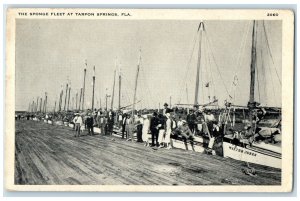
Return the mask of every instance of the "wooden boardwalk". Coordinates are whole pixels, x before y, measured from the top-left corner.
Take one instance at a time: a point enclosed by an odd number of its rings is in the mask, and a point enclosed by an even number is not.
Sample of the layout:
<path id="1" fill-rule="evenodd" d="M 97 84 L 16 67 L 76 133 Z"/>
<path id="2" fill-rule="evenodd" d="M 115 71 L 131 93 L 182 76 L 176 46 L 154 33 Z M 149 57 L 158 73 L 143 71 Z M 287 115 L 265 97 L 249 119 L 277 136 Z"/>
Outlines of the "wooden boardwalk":
<path id="1" fill-rule="evenodd" d="M 230 159 L 177 149 L 168 150 L 164 149 L 155 150 L 142 144 L 134 142 L 128 142 L 117 137 L 101 135 L 74 137 L 74 132 L 71 128 L 62 126 L 54 126 L 40 122 L 28 121 L 16 121 L 15 179 L 15 184 L 66 184 L 115 185 L 119 184 L 128 185 L 279 185 L 281 182 L 281 170 L 256 165 L 252 165 L 257 169 L 257 176 L 249 176 L 244 174 L 241 170 L 245 165 L 244 163 Z"/>

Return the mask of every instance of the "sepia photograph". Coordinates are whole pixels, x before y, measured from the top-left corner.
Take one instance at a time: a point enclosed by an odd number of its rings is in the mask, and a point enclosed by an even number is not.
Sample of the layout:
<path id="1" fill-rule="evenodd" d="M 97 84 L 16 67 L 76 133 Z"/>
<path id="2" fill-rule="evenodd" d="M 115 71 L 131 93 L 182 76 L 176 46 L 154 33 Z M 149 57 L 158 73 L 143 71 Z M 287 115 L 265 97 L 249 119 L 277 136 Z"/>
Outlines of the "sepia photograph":
<path id="1" fill-rule="evenodd" d="M 188 191 L 290 191 L 292 183 L 293 147 L 293 38 L 294 27 L 293 13 L 286 10 L 237 10 L 233 11 L 225 10 L 128 10 L 106 9 L 11 9 L 8 13 L 8 53 L 7 92 L 6 110 L 9 115 L 6 133 L 7 164 L 6 174 L 10 190 L 26 190 L 147 191 Z"/>

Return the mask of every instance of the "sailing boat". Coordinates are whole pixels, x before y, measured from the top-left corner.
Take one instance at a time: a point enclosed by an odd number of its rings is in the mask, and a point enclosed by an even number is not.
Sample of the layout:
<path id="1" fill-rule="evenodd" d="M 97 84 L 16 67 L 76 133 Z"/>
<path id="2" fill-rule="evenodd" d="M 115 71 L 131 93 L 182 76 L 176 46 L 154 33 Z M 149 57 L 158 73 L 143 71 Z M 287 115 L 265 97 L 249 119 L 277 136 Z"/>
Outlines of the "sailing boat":
<path id="1" fill-rule="evenodd" d="M 203 37 L 204 35 L 205 37 L 205 28 L 204 23 L 202 20 L 200 23 L 197 31 L 199 36 L 198 50 L 197 59 L 197 69 L 196 78 L 195 89 L 194 100 L 194 104 L 176 104 L 177 106 L 182 107 L 196 107 L 196 108 L 200 106 L 204 108 L 205 107 L 217 104 L 218 100 L 217 100 L 214 95 L 214 100 L 210 101 L 210 94 L 209 97 L 209 103 L 203 104 L 199 104 L 199 96 L 200 76 L 201 70 L 200 68 L 201 64 L 201 60 L 204 58 L 205 61 L 205 55 L 203 55 L 202 46 L 205 41 Z M 201 152 L 201 153 L 205 151 L 204 143 L 206 140 L 202 137 L 204 136 L 195 136 L 194 139 L 195 137 L 193 144 L 188 144 L 180 139 L 176 138 L 177 139 L 171 139 L 171 143 L 174 148 L 178 148 L 187 150 L 191 150 L 197 152 Z M 209 88 L 209 84 L 205 84 L 207 88 L 208 86 Z M 187 87 L 185 84 L 186 91 L 187 93 Z"/>
<path id="2" fill-rule="evenodd" d="M 263 141 L 255 141 L 255 135 L 259 135 L 260 132 L 265 131 L 270 132 L 270 137 L 274 137 L 276 134 L 280 134 L 279 124 L 277 124 L 277 127 L 270 128 L 270 127 L 259 127 L 256 121 L 258 116 L 257 111 L 262 111 L 264 110 L 259 103 L 255 102 L 255 96 L 254 98 L 255 88 L 256 73 L 257 55 L 257 35 L 258 23 L 254 20 L 252 31 L 252 39 L 251 60 L 250 73 L 251 77 L 250 82 L 250 96 L 248 104 L 246 109 L 249 111 L 249 124 L 244 129 L 244 131 L 235 131 L 233 134 L 225 135 L 223 139 L 223 156 L 228 158 L 232 158 L 236 160 L 244 161 L 248 163 L 251 163 L 278 168 L 281 168 L 281 147 L 279 143 L 276 144 L 266 143 Z M 236 107 L 236 106 L 228 102 L 227 106 L 229 110 Z M 267 37 L 266 33 L 264 37 Z M 247 133 L 249 137 L 247 138 Z"/>

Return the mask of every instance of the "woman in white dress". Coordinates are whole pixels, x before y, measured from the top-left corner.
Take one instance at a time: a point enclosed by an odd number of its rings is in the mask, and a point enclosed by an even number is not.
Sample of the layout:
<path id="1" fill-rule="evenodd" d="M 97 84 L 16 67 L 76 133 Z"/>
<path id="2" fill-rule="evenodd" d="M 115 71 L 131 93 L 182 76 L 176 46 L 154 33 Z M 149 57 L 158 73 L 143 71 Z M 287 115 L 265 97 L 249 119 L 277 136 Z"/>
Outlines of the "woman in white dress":
<path id="1" fill-rule="evenodd" d="M 170 140 L 171 142 L 170 135 L 171 137 L 172 127 L 172 120 L 170 116 L 170 113 L 166 113 L 167 120 L 166 123 L 166 132 L 164 140 L 164 144 L 165 143 L 167 147 L 166 149 L 171 149 Z"/>
<path id="2" fill-rule="evenodd" d="M 150 123 L 149 116 L 145 115 L 143 115 L 143 122 L 142 135 L 142 139 L 144 143 L 144 146 L 149 146 L 148 139 L 148 134 L 150 126 Z"/>

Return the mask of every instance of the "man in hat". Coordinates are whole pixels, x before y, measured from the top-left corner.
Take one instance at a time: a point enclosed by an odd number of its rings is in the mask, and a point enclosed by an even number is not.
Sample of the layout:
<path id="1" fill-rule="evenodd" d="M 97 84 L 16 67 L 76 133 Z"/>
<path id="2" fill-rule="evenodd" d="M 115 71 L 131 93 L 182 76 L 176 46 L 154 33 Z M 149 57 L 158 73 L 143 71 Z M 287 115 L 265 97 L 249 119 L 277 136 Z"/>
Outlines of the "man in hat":
<path id="1" fill-rule="evenodd" d="M 163 115 L 165 116 L 166 114 L 171 112 L 171 110 L 172 109 L 168 108 L 168 104 L 166 103 L 164 103 Z"/>
<path id="2" fill-rule="evenodd" d="M 94 135 L 93 127 L 94 125 L 94 120 L 92 115 L 90 114 L 92 113 L 88 113 L 86 120 L 86 124 L 89 136 L 90 135 Z"/>
<path id="3" fill-rule="evenodd" d="M 157 116 L 157 114 L 158 113 L 154 112 L 150 122 L 150 129 L 152 137 L 152 145 L 150 146 L 154 147 L 155 145 L 158 146 L 158 132 L 159 132 L 158 130 L 159 120 Z"/>

